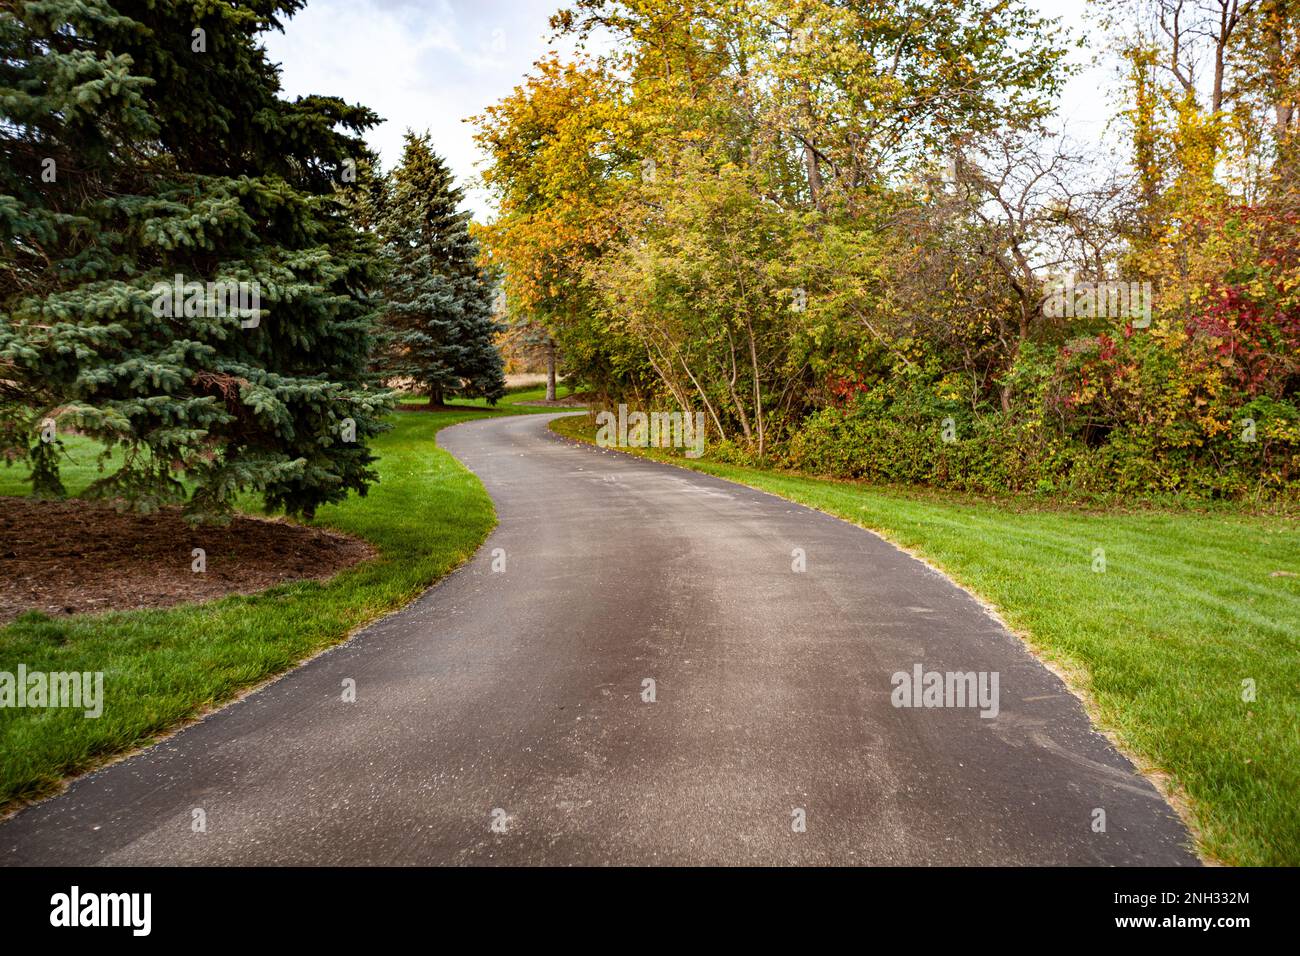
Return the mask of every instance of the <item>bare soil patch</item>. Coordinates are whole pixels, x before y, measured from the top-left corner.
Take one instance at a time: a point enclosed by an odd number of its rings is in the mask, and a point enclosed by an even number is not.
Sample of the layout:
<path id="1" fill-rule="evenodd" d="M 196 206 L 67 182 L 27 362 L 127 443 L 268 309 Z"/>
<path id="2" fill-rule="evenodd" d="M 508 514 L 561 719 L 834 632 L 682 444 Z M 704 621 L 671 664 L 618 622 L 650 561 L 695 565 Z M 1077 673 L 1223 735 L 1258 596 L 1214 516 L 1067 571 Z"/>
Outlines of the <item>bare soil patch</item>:
<path id="1" fill-rule="evenodd" d="M 176 507 L 150 515 L 117 512 L 112 506 L 79 500 L 43 501 L 32 498 L 0 496 L 0 625 L 31 609 L 55 616 L 161 607 L 211 600 L 229 594 L 250 594 L 290 580 L 323 580 L 375 554 L 368 543 L 336 532 L 279 521 L 236 516 L 229 525 L 189 527 Z M 196 548 L 204 551 L 206 571 L 193 570 Z"/>

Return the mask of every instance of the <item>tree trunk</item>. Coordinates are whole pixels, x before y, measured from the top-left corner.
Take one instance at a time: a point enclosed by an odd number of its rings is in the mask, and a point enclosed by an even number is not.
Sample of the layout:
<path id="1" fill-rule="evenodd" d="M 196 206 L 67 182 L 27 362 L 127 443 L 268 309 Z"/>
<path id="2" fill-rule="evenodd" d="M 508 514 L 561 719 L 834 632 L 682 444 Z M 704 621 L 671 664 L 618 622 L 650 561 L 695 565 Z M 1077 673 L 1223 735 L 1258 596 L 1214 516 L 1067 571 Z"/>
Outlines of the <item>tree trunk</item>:
<path id="1" fill-rule="evenodd" d="M 821 172 L 819 158 L 810 138 L 804 141 L 804 156 L 811 202 L 814 209 L 821 210 L 823 201 L 823 180 Z M 801 84 L 802 92 L 801 106 L 809 138 L 814 128 L 810 90 L 810 84 L 806 80 Z"/>
<path id="2" fill-rule="evenodd" d="M 445 404 L 444 399 L 445 395 L 442 387 L 432 387 L 429 391 L 429 404 L 430 410 Z"/>
<path id="3" fill-rule="evenodd" d="M 755 417 L 758 439 L 758 455 L 761 460 L 765 453 L 765 438 L 759 367 L 757 357 L 755 339 L 751 324 L 747 318 L 746 325 L 750 348 L 754 389 L 755 409 Z"/>
<path id="4" fill-rule="evenodd" d="M 1281 93 L 1282 85 L 1278 82 L 1278 97 L 1274 104 L 1276 149 L 1275 169 L 1278 193 L 1286 192 L 1295 185 L 1295 172 L 1298 144 L 1293 142 L 1292 125 L 1296 110 L 1296 100 L 1293 93 Z M 1280 23 L 1269 27 L 1270 75 L 1280 80 L 1285 70 L 1284 63 L 1285 55 Z M 1280 19 L 1281 11 L 1269 11 L 1275 13 Z"/>
<path id="5" fill-rule="evenodd" d="M 820 210 L 822 206 L 823 184 L 818 157 L 814 149 L 810 146 L 805 146 L 804 154 L 811 201 L 814 208 Z"/>
<path id="6" fill-rule="evenodd" d="M 548 341 L 546 350 L 547 366 L 547 374 L 546 401 L 556 401 L 556 350 L 554 341 Z"/>

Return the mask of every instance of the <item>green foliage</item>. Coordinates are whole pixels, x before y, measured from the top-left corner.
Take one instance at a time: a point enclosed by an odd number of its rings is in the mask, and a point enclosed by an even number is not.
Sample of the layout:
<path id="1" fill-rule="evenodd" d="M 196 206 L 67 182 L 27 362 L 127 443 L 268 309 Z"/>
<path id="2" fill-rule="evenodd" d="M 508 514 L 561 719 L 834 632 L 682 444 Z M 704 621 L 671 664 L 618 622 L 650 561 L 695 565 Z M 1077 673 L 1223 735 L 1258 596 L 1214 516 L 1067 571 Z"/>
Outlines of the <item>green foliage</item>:
<path id="1" fill-rule="evenodd" d="M 484 183 L 497 197 L 499 214 L 494 222 L 477 230 L 495 270 L 499 270 L 514 341 L 547 352 L 558 351 L 567 377 L 580 379 L 599 395 L 643 394 L 654 379 L 641 342 L 596 314 L 599 303 L 585 271 L 627 224 L 621 199 L 636 173 L 640 155 L 632 146 L 643 134 L 623 108 L 619 80 L 607 70 L 585 61 L 563 65 L 554 55 L 537 62 L 535 72 L 510 95 L 478 116 L 477 143 L 492 161 L 483 174 Z"/>
<path id="2" fill-rule="evenodd" d="M 428 137 L 408 133 L 401 163 L 382 184 L 378 192 L 377 231 L 383 243 L 388 274 L 383 317 L 384 336 L 374 366 L 385 378 L 407 380 L 438 404 L 448 396 L 483 397 L 493 404 L 506 393 L 503 364 L 492 337 L 501 329 L 492 316 L 492 285 L 480 263 L 478 245 L 469 230 L 469 213 L 458 211 L 463 197 L 444 161 L 432 151 Z"/>
<path id="3" fill-rule="evenodd" d="M 1180 36 L 1162 38 L 1146 10 L 1104 2 L 1117 28 L 1156 40 L 1124 48 L 1136 177 L 1101 176 L 1043 127 L 1068 68 L 1062 31 L 1025 4 L 962 0 L 833 5 L 813 0 L 668 3 L 579 0 L 553 22 L 565 34 L 604 29 L 623 41 L 593 61 L 544 61 L 535 76 L 479 120 L 504 215 L 484 231 L 518 301 L 580 360 L 575 370 L 608 399 L 705 411 L 711 446 L 739 459 L 777 458 L 823 473 L 987 491 L 1216 497 L 1293 496 L 1298 478 L 1293 416 L 1300 404 L 1300 288 L 1291 149 L 1300 120 L 1289 0 L 1273 0 L 1233 14 L 1235 26 L 1204 18 Z M 1134 330 L 1124 314 L 1061 315 L 1045 307 L 1045 283 L 1065 273 L 1082 282 L 1151 282 L 1153 328 Z M 1229 77 L 1208 108 L 1175 74 L 1222 29 Z M 940 424 L 950 417 L 960 438 L 942 442 Z M 1259 441 L 1240 438 L 1254 411 Z"/>
<path id="4" fill-rule="evenodd" d="M 495 523 L 492 503 L 478 479 L 435 443 L 442 427 L 483 417 L 484 412 L 468 409 L 451 413 L 396 415 L 394 427 L 375 441 L 380 481 L 371 494 L 320 508 L 319 524 L 362 538 L 375 546 L 377 556 L 324 582 L 302 581 L 279 585 L 264 592 L 160 610 L 52 617 L 31 611 L 0 628 L 0 670 L 14 671 L 19 661 L 36 671 L 103 671 L 113 704 L 98 721 L 82 719 L 79 711 L 0 708 L 0 808 L 54 792 L 66 775 L 88 770 L 109 757 L 136 748 L 343 639 L 382 614 L 400 608 L 473 554 Z M 69 438 L 68 485 L 80 491 L 96 474 L 93 451 L 85 438 Z M 16 471 L 0 474 L 0 494 L 21 494 L 24 487 Z"/>
<path id="5" fill-rule="evenodd" d="M 372 239 L 355 229 L 333 194 L 353 162 L 367 156 L 360 134 L 378 120 L 371 111 L 328 97 L 279 98 L 279 78 L 257 37 L 302 7 L 300 0 L 223 4 L 181 0 L 48 0 L 8 4 L 0 14 L 0 243 L 0 430 L 9 458 L 30 456 L 40 490 L 58 492 L 56 444 L 41 442 L 34 432 L 46 418 L 125 452 L 122 466 L 87 491 L 149 508 L 184 497 L 182 478 L 194 488 L 185 505 L 194 518 L 221 517 L 241 490 L 258 492 L 268 508 L 310 516 L 320 504 L 361 492 L 375 479 L 366 442 L 380 431 L 388 399 L 368 377 L 377 255 Z M 183 304 L 159 299 L 176 278 L 202 287 Z M 231 308 L 207 283 L 244 284 L 243 308 Z"/>
<path id="6" fill-rule="evenodd" d="M 1008 379 L 1018 384 L 1013 415 L 988 407 L 976 411 L 943 395 L 942 380 L 929 376 L 888 375 L 877 386 L 857 392 L 841 407 L 827 407 L 809 416 L 779 452 L 781 462 L 807 472 L 887 483 L 908 483 L 985 493 L 1009 491 L 1092 498 L 1174 495 L 1194 498 L 1291 497 L 1300 491 L 1300 409 L 1294 397 L 1251 396 L 1228 385 L 1241 351 L 1221 354 L 1222 338 L 1167 321 L 1145 331 L 1131 329 L 1074 340 L 1061 349 L 1025 349 Z"/>
<path id="7" fill-rule="evenodd" d="M 698 158 L 688 156 L 660 182 L 645 186 L 645 201 L 658 210 L 636 242 L 616 247 L 592 267 L 592 280 L 606 303 L 605 319 L 645 344 L 650 362 L 667 392 L 682 408 L 703 405 L 713 426 L 723 435 L 739 435 L 761 455 L 770 432 L 798 395 L 789 374 L 790 346 L 787 315 L 792 314 L 794 291 L 779 264 L 791 245 L 796 219 L 758 198 L 759 188 L 749 173 L 730 165 L 714 171 Z M 798 306 L 806 304 L 800 291 Z"/>
<path id="8" fill-rule="evenodd" d="M 526 83 L 480 117 L 479 141 L 492 160 L 484 179 L 500 194 L 502 215 L 484 231 L 495 260 L 503 266 L 514 312 L 546 325 L 563 347 L 569 369 L 607 395 L 705 409 L 714 433 L 761 449 L 809 406 L 810 372 L 849 331 L 857 313 L 831 314 L 825 296 L 849 306 L 884 270 L 875 241 L 902 182 L 966 136 L 1033 122 L 1044 114 L 1065 70 L 1055 27 L 1020 2 L 917 0 L 896 4 L 828 4 L 806 0 L 664 3 L 581 0 L 552 21 L 564 33 L 606 30 L 621 41 L 594 61 L 543 60 Z M 846 265 L 831 254 L 832 246 L 851 252 L 848 281 L 839 281 Z M 790 308 L 797 289 L 806 294 L 809 312 Z"/>

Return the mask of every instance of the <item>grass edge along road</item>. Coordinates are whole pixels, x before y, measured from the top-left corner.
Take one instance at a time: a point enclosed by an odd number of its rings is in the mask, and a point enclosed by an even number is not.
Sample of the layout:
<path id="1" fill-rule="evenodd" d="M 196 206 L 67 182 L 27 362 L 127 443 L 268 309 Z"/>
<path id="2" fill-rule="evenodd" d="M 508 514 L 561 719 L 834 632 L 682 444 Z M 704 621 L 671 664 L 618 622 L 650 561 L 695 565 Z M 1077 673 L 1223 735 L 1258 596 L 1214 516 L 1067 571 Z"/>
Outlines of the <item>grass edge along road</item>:
<path id="1" fill-rule="evenodd" d="M 1288 518 L 1146 510 L 1103 513 L 1020 501 L 990 502 L 876 487 L 683 457 L 667 450 L 618 449 L 686 467 L 780 496 L 869 529 L 936 567 L 992 607 L 1037 656 L 1060 672 L 1098 726 L 1169 795 L 1193 830 L 1203 855 L 1238 866 L 1300 864 L 1300 577 L 1270 576 L 1277 570 L 1300 572 L 1300 524 Z M 594 442 L 595 424 L 581 415 L 552 420 L 550 429 L 566 438 Z M 1253 681 L 1254 701 L 1243 700 L 1248 681 Z"/>
<path id="2" fill-rule="evenodd" d="M 81 710 L 0 708 L 0 813 L 57 791 L 67 776 L 80 773 L 134 750 L 232 700 L 321 651 L 341 643 L 366 624 L 409 603 L 426 588 L 470 558 L 497 522 L 492 503 L 477 477 L 435 444 L 438 430 L 461 422 L 490 416 L 468 407 L 465 412 L 396 413 L 393 428 L 373 442 L 380 479 L 364 498 L 353 495 L 340 504 L 321 507 L 314 523 L 364 538 L 377 548 L 378 555 L 323 582 L 293 582 L 250 595 L 162 609 L 52 618 L 30 612 L 0 630 L 0 671 L 14 672 L 20 662 L 31 672 L 103 671 L 105 705 L 101 717 L 87 720 Z M 69 490 L 78 490 L 95 477 L 93 444 L 81 438 L 76 463 L 63 469 Z M 0 494 L 25 494 L 24 471 L 0 468 Z M 178 549 L 188 564 L 190 544 Z M 209 565 L 221 555 L 208 553 Z"/>

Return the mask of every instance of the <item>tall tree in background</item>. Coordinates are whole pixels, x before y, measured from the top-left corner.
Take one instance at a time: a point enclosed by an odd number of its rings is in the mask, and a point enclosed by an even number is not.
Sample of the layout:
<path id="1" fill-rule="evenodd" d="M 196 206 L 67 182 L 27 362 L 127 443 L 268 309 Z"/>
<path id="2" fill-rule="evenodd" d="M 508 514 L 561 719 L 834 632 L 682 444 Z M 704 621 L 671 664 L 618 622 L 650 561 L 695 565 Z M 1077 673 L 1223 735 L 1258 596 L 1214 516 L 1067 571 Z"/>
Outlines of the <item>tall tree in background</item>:
<path id="1" fill-rule="evenodd" d="M 4 4 L 0 19 L 0 447 L 6 456 L 30 458 L 37 491 L 58 494 L 59 433 L 71 427 L 122 453 L 122 466 L 94 484 L 89 493 L 127 499 L 143 509 L 182 499 L 193 517 L 222 516 L 240 490 L 261 493 L 267 506 L 310 516 L 318 506 L 364 490 L 375 477 L 365 439 L 379 432 L 389 399 L 369 378 L 376 252 L 373 240 L 352 226 L 334 193 L 366 153 L 361 133 L 379 120 L 371 111 L 328 96 L 281 100 L 278 70 L 267 58 L 258 36 L 302 8 L 301 0 L 211 3 L 201 0 L 47 0 Z M 231 310 L 208 284 L 240 283 L 257 297 L 257 310 Z M 179 278 L 185 298 L 160 308 L 158 288 Z"/>
<path id="2" fill-rule="evenodd" d="M 384 334 L 376 362 L 377 370 L 388 379 L 407 379 L 430 398 L 431 407 L 443 403 L 447 396 L 484 397 L 493 405 L 506 392 L 502 360 L 492 338 L 500 329 L 492 314 L 492 284 L 479 263 L 478 243 L 469 233 L 469 213 L 459 211 L 463 196 L 445 163 L 431 148 L 428 136 L 407 133 L 402 162 L 390 175 L 377 223 L 390 269 L 385 298 Z"/>
<path id="3" fill-rule="evenodd" d="M 813 280 L 853 274 L 857 290 L 870 290 L 887 277 L 878 235 L 895 232 L 908 178 L 984 138 L 1033 126 L 1045 115 L 1066 71 L 1055 27 L 1020 0 L 883 0 L 830 4 L 816 0 L 691 0 L 685 3 L 578 0 L 551 20 L 561 35 L 611 34 L 618 40 L 592 62 L 541 61 L 528 81 L 479 117 L 479 141 L 493 161 L 483 177 L 501 195 L 500 217 L 484 231 L 511 284 L 514 306 L 553 327 L 571 371 L 596 389 L 703 409 L 714 432 L 762 455 L 783 427 L 806 411 L 819 377 L 843 373 L 820 360 L 843 340 L 858 366 L 856 314 L 865 297 Z M 906 328 L 885 328 L 869 307 L 877 339 L 905 338 Z M 996 371 L 1013 361 L 1016 346 L 1007 346 Z M 830 296 L 851 308 L 826 309 Z"/>
<path id="4" fill-rule="evenodd" d="M 510 322 L 526 329 L 540 343 L 552 342 L 560 354 L 569 383 L 580 379 L 598 393 L 612 395 L 646 385 L 653 377 L 640 342 L 597 317 L 597 298 L 584 272 L 584 264 L 598 257 L 628 221 L 624 204 L 628 185 L 641 175 L 635 119 L 626 108 L 614 72 L 590 63 L 565 64 L 553 56 L 537 62 L 535 73 L 506 97 L 476 118 L 478 146 L 492 159 L 482 178 L 498 200 L 499 216 L 478 231 L 494 265 L 502 271 Z"/>

